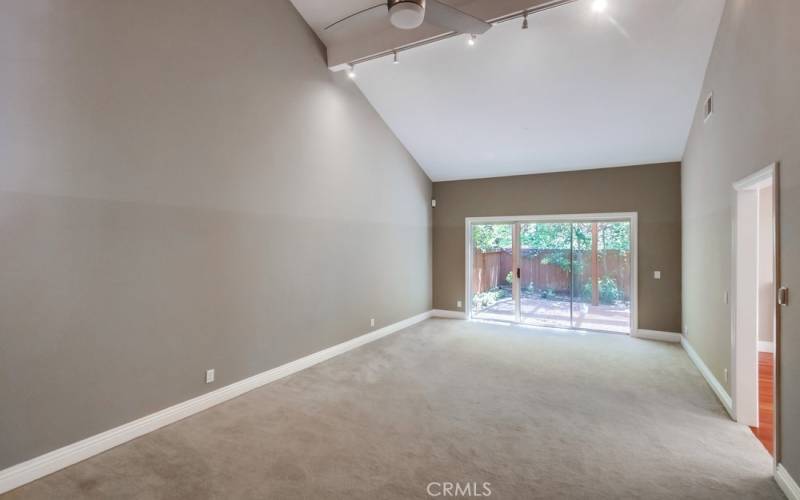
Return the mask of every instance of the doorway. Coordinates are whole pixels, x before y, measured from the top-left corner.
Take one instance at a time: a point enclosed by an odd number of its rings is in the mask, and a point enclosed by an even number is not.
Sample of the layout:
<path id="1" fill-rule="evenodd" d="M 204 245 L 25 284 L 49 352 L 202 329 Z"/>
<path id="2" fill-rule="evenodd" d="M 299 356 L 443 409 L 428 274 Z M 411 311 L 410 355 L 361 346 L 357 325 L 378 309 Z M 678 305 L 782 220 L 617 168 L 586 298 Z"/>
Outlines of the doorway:
<path id="1" fill-rule="evenodd" d="M 732 310 L 733 321 L 734 411 L 737 421 L 748 425 L 770 454 L 775 454 L 776 362 L 775 356 L 778 333 L 777 308 L 778 278 L 777 213 L 777 167 L 773 165 L 734 184 L 733 269 L 733 282 L 734 298 Z"/>
<path id="2" fill-rule="evenodd" d="M 466 224 L 468 318 L 514 322 L 537 326 L 630 334 L 634 330 L 636 317 L 636 240 L 637 218 L 635 213 L 602 214 L 489 218 L 467 218 Z"/>

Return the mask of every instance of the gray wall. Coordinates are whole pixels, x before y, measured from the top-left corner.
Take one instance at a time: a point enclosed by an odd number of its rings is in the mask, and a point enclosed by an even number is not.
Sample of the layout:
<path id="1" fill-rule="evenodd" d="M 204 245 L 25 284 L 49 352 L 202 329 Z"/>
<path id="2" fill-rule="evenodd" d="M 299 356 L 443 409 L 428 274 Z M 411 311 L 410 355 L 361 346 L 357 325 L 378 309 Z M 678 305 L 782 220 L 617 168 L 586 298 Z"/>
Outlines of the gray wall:
<path id="1" fill-rule="evenodd" d="M 688 339 L 720 382 L 730 391 L 730 383 L 724 381 L 723 370 L 730 367 L 731 348 L 729 307 L 723 301 L 724 291 L 730 288 L 732 183 L 776 161 L 781 161 L 780 212 L 782 283 L 800 287 L 800 229 L 796 215 L 800 213 L 800 69 L 797 55 L 800 51 L 800 32 L 796 25 L 800 15 L 800 3 L 795 0 L 728 0 L 705 79 L 703 96 L 713 89 L 716 107 L 714 116 L 704 125 L 699 103 L 683 163 L 683 190 L 684 320 L 688 330 Z M 800 395 L 796 381 L 800 380 L 800 307 L 796 300 L 788 307 L 782 309 L 782 336 L 779 348 L 779 374 L 783 382 L 780 392 L 780 459 L 797 481 L 800 476 Z"/>
<path id="2" fill-rule="evenodd" d="M 431 183 L 350 80 L 327 71 L 322 46 L 287 0 L 40 0 L 0 0 L 0 399 L 0 469 L 364 333 L 374 316 L 378 328 L 431 308 Z M 204 385 L 204 370 L 217 369 L 217 383 Z"/>
<path id="3" fill-rule="evenodd" d="M 680 163 L 665 164 L 544 174 L 434 183 L 434 198 L 438 201 L 434 213 L 434 308 L 457 311 L 457 300 L 467 304 L 464 297 L 465 279 L 465 217 L 534 215 L 611 212 L 639 212 L 639 328 L 679 333 L 681 321 L 681 254 Z M 653 280 L 654 270 L 662 270 L 662 280 Z"/>

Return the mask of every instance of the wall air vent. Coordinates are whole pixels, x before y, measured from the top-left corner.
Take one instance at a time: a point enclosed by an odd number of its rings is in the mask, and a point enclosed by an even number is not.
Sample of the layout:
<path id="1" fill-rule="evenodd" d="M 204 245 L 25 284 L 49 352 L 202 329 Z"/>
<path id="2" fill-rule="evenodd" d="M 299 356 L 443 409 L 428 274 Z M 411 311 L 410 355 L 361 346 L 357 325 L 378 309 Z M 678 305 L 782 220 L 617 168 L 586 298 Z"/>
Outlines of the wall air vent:
<path id="1" fill-rule="evenodd" d="M 708 121 L 712 115 L 714 111 L 713 97 L 713 93 L 709 93 L 705 100 L 704 105 L 704 121 Z"/>

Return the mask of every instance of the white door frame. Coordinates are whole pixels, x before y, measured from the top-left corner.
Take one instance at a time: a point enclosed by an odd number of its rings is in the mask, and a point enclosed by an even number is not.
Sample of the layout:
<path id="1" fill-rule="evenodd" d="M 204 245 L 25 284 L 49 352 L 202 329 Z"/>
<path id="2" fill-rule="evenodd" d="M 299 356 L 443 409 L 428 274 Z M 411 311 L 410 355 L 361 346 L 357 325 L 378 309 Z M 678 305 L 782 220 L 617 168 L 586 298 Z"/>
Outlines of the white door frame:
<path id="1" fill-rule="evenodd" d="M 472 271 L 472 224 L 488 224 L 493 223 L 504 224 L 547 222 L 578 222 L 629 221 L 631 228 L 631 252 L 632 266 L 630 335 L 635 335 L 638 329 L 638 212 L 620 212 L 616 213 L 594 213 L 572 214 L 513 216 L 481 217 L 465 217 L 465 314 L 467 321 L 472 319 L 471 275 Z M 515 279 L 513 288 L 516 304 L 515 322 L 520 322 L 519 313 L 518 280 Z M 519 248 L 519 236 L 517 231 L 514 231 L 513 251 L 517 252 Z"/>
<path id="2" fill-rule="evenodd" d="M 779 183 L 777 162 L 766 167 L 734 183 L 732 191 L 732 241 L 730 314 L 731 318 L 731 358 L 733 415 L 736 420 L 747 425 L 758 425 L 758 356 L 757 339 L 746 342 L 737 336 L 740 329 L 740 307 L 752 307 L 743 302 L 744 295 L 739 289 L 738 259 L 739 255 L 738 244 L 739 202 L 741 192 L 753 190 L 767 182 L 771 182 L 773 190 L 773 227 L 772 236 L 773 258 L 773 285 L 775 289 L 773 310 L 773 340 L 776 353 L 773 374 L 773 393 L 774 414 L 773 418 L 774 460 L 778 459 L 778 428 L 777 424 L 778 406 L 778 354 L 780 347 L 780 334 L 779 307 L 777 303 L 777 291 L 780 286 L 779 259 Z M 755 348 L 755 355 L 751 350 Z"/>

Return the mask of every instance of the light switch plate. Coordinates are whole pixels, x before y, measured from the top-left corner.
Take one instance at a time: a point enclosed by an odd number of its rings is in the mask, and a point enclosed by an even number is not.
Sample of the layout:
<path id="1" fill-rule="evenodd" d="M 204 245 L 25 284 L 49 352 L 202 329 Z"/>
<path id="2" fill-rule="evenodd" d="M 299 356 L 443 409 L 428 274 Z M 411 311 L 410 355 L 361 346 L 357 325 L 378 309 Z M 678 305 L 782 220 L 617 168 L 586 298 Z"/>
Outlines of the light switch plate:
<path id="1" fill-rule="evenodd" d="M 661 279 L 661 271 L 654 271 L 654 279 L 659 280 Z"/>

